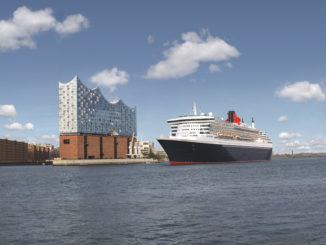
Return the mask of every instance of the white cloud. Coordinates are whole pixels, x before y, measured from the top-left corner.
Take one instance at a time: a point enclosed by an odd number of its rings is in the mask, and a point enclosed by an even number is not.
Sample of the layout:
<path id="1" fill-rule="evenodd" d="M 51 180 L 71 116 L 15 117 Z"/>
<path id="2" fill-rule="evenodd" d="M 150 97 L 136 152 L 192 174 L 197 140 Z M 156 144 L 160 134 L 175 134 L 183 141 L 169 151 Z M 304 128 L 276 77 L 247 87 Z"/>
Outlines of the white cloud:
<path id="1" fill-rule="evenodd" d="M 90 81 L 99 85 L 101 85 L 109 88 L 112 93 L 116 88 L 116 86 L 120 84 L 124 84 L 128 82 L 129 78 L 129 74 L 127 72 L 120 70 L 119 71 L 116 67 L 109 70 L 110 69 L 106 69 L 97 73 L 90 78 Z"/>
<path id="2" fill-rule="evenodd" d="M 4 135 L 0 136 L 5 139 L 18 141 L 23 142 L 27 142 L 26 137 L 24 137 L 20 135 L 2 134 Z"/>
<path id="3" fill-rule="evenodd" d="M 50 135 L 44 135 L 40 137 L 40 138 L 44 140 L 47 140 L 52 139 L 50 140 L 54 139 L 58 139 L 58 136 L 54 134 Z"/>
<path id="4" fill-rule="evenodd" d="M 301 136 L 301 134 L 299 133 L 291 133 L 283 132 L 279 134 L 279 138 L 284 139 L 300 138 Z"/>
<path id="5" fill-rule="evenodd" d="M 292 150 L 296 153 L 305 153 L 303 152 L 310 153 L 319 153 L 326 152 L 326 139 L 321 138 L 317 138 L 315 139 L 310 140 L 302 142 L 298 140 L 296 140 L 291 142 L 287 142 L 282 146 L 279 149 L 279 153 L 283 154 L 287 153 L 288 154 L 292 152 Z"/>
<path id="6" fill-rule="evenodd" d="M 43 144 L 41 143 L 56 145 L 54 146 L 58 145 L 59 141 L 59 137 L 57 135 L 53 134 L 49 135 L 46 135 L 38 136 L 32 141 L 37 144 Z"/>
<path id="7" fill-rule="evenodd" d="M 200 62 L 213 62 L 226 61 L 232 58 L 241 56 L 240 55 L 239 51 L 234 47 L 230 45 L 220 38 L 211 36 L 210 34 L 202 31 L 202 35 L 199 35 L 195 32 L 182 33 L 182 37 L 183 43 L 174 42 L 173 46 L 163 52 L 165 59 L 152 66 L 147 70 L 146 78 L 151 79 L 159 79 L 178 78 L 186 76 L 195 72 L 200 65 Z"/>
<path id="8" fill-rule="evenodd" d="M 6 130 L 15 131 L 29 131 L 34 130 L 34 125 L 31 123 L 26 123 L 25 125 L 19 124 L 21 123 L 13 122 L 15 123 L 5 125 L 4 128 L 8 129 Z"/>
<path id="9" fill-rule="evenodd" d="M 216 72 L 222 72 L 221 68 L 217 65 L 215 64 L 210 64 L 209 68 L 210 72 L 213 72 L 211 73 Z"/>
<path id="10" fill-rule="evenodd" d="M 232 68 L 233 67 L 232 63 L 228 62 L 224 64 L 226 65 L 225 66 L 229 68 Z"/>
<path id="11" fill-rule="evenodd" d="M 288 121 L 288 117 L 285 115 L 284 115 L 278 118 L 279 123 L 280 122 L 284 122 Z"/>
<path id="12" fill-rule="evenodd" d="M 292 142 L 287 141 L 283 142 L 285 145 L 285 146 L 294 147 L 300 145 L 300 141 L 298 140 L 296 140 Z"/>
<path id="13" fill-rule="evenodd" d="M 155 40 L 153 36 L 151 35 L 150 34 L 147 38 L 148 45 L 149 44 L 153 44 Z"/>
<path id="14" fill-rule="evenodd" d="M 16 110 L 14 106 L 15 105 L 0 105 L 0 116 L 7 117 L 12 117 L 16 116 L 17 112 L 16 114 Z"/>
<path id="15" fill-rule="evenodd" d="M 0 20 L 0 51 L 16 50 L 22 47 L 36 48 L 36 44 L 32 37 L 42 32 L 48 31 L 52 29 L 61 34 L 65 35 L 74 33 L 88 27 L 88 21 L 85 17 L 80 14 L 72 15 L 68 16 L 63 22 L 58 22 L 53 15 L 52 9 L 48 8 L 40 10 L 34 11 L 24 6 L 18 8 L 14 12 L 12 18 L 7 20 Z"/>
<path id="16" fill-rule="evenodd" d="M 11 140 L 21 141 L 22 142 L 26 142 L 30 144 L 51 144 L 55 146 L 56 148 L 59 144 L 59 138 L 58 136 L 53 134 L 52 135 L 32 136 L 33 137 L 18 135 L 3 134 L 2 137 L 3 138 Z"/>
<path id="17" fill-rule="evenodd" d="M 89 22 L 87 18 L 80 14 L 77 14 L 68 16 L 67 17 L 62 23 L 58 22 L 55 27 L 55 30 L 59 33 L 63 35 L 66 35 L 75 33 L 79 32 L 83 29 L 85 29 L 89 27 Z"/>
<path id="18" fill-rule="evenodd" d="M 308 81 L 301 81 L 293 84 L 287 85 L 285 86 L 281 89 L 275 92 L 279 97 L 290 98 L 292 101 L 297 102 L 306 102 L 311 99 L 315 99 L 319 101 L 324 101 L 325 99 L 325 95 L 321 88 L 319 84 L 315 84 L 311 83 Z"/>

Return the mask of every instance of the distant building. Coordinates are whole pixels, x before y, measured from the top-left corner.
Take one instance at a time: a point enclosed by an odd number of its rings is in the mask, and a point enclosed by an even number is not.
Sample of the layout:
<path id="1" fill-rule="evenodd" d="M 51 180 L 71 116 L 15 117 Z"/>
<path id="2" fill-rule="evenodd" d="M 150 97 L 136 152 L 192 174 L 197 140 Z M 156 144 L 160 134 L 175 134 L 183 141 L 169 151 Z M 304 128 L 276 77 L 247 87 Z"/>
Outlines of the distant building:
<path id="1" fill-rule="evenodd" d="M 149 141 L 139 141 L 138 144 L 140 148 L 140 150 L 143 155 L 146 154 L 144 155 L 151 153 L 149 152 L 153 151 L 154 147 L 154 143 L 153 143 Z"/>
<path id="2" fill-rule="evenodd" d="M 104 97 L 98 88 L 93 89 L 89 89 L 84 86 L 77 76 L 67 83 L 59 83 L 59 118 L 60 140 L 60 155 L 61 159 L 111 159 L 126 158 L 130 152 L 128 151 L 130 142 L 137 142 L 134 137 L 137 133 L 136 124 L 136 108 L 129 107 L 119 100 L 108 102 Z"/>
<path id="3" fill-rule="evenodd" d="M 44 147 L 51 149 L 53 151 L 54 150 L 54 146 L 51 144 L 47 144 L 43 143 L 38 145 Z"/>
<path id="4" fill-rule="evenodd" d="M 84 86 L 77 76 L 67 83 L 59 83 L 59 115 L 60 119 L 59 124 L 59 130 L 61 135 L 78 134 L 86 134 L 105 135 L 113 131 L 117 132 L 121 136 L 137 136 L 136 121 L 136 108 L 131 108 L 124 104 L 122 100 L 118 100 L 109 102 L 103 96 L 99 88 L 89 89 Z"/>
<path id="5" fill-rule="evenodd" d="M 154 143 L 153 143 L 149 141 L 136 141 L 129 145 L 129 152 L 133 152 L 134 153 L 129 156 L 132 158 L 141 158 L 148 155 L 151 151 L 153 152 L 155 151 L 154 147 Z"/>
<path id="6" fill-rule="evenodd" d="M 23 142 L 16 141 L 5 139 L 0 139 L 0 163 L 31 163 L 42 162 L 46 160 L 52 159 L 52 147 L 43 146 L 30 144 Z"/>

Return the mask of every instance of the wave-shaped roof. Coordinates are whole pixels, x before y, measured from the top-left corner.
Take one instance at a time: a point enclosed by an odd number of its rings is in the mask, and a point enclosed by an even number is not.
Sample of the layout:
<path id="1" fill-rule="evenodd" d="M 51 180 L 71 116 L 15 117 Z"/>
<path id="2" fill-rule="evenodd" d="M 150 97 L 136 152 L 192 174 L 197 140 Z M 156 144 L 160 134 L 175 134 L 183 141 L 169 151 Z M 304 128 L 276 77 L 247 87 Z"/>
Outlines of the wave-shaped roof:
<path id="1" fill-rule="evenodd" d="M 81 81 L 77 75 L 72 79 L 72 80 L 66 83 L 59 82 L 59 84 L 67 86 L 67 85 L 71 85 L 73 83 L 78 83 L 82 86 L 87 90 L 90 92 L 90 91 L 98 93 L 98 97 L 99 96 L 109 104 L 114 105 L 122 104 L 126 106 L 127 106 L 121 99 L 117 99 L 110 101 L 105 98 L 99 87 L 97 87 L 90 89 L 85 86 Z M 129 107 L 132 108 L 136 108 L 134 107 Z"/>

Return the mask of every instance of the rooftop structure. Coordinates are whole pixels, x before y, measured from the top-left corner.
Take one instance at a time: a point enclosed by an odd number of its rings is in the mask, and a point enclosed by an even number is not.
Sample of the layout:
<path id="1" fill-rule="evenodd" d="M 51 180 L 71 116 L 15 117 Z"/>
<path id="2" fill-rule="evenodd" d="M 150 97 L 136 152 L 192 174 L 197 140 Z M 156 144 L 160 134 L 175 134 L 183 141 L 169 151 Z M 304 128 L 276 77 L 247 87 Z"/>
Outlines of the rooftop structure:
<path id="1" fill-rule="evenodd" d="M 59 130 L 61 135 L 82 134 L 88 134 L 105 135 L 110 133 L 113 134 L 118 134 L 122 136 L 132 136 L 137 134 L 136 123 L 136 108 L 128 107 L 122 100 L 110 101 L 112 102 L 107 101 L 98 88 L 90 89 L 84 86 L 77 76 L 67 83 L 63 83 L 59 82 Z"/>

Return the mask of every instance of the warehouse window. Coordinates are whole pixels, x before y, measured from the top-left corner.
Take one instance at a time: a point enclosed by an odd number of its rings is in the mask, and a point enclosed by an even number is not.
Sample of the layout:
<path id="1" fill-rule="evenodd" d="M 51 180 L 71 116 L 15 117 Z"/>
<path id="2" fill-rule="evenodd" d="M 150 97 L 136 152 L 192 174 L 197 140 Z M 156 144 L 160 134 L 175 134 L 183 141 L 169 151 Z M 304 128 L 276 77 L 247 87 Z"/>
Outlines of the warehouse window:
<path id="1" fill-rule="evenodd" d="M 63 143 L 66 144 L 70 144 L 70 140 L 68 139 L 64 139 Z"/>

